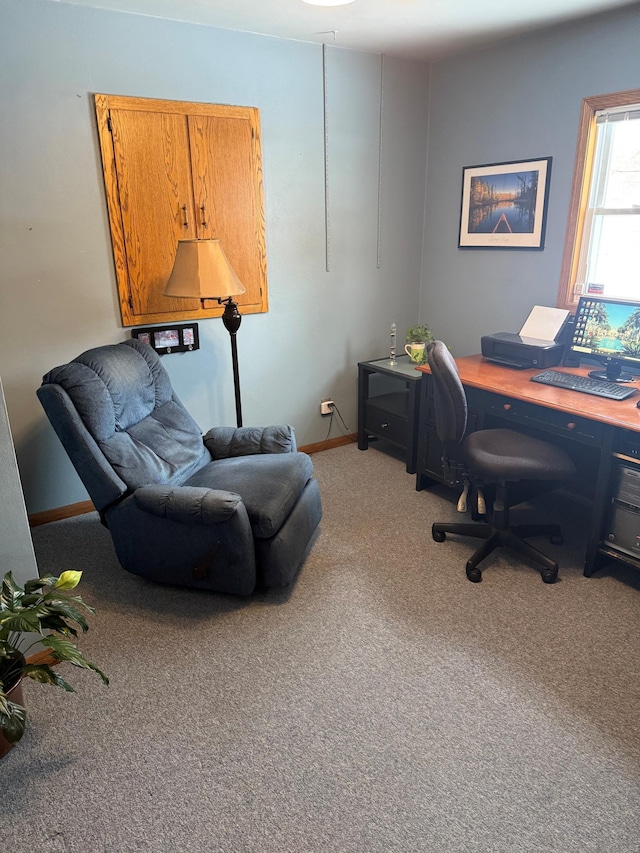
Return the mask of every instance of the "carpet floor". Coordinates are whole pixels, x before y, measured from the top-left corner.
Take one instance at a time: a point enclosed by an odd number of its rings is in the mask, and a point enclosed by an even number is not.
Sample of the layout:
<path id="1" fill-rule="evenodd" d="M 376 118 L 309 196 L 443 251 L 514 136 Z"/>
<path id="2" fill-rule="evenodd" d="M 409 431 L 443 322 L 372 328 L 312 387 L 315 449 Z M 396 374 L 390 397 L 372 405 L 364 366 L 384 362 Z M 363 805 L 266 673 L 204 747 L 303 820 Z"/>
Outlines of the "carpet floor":
<path id="1" fill-rule="evenodd" d="M 234 853 L 640 853 L 640 572 L 611 566 L 586 579 L 581 569 L 588 523 L 585 509 L 557 494 L 528 509 L 540 520 L 555 518 L 563 523 L 564 545 L 539 544 L 560 562 L 559 582 L 545 586 L 537 570 L 502 550 L 488 561 L 481 584 L 467 582 L 463 565 L 477 543 L 457 537 L 437 544 L 430 537 L 430 522 L 458 518 L 451 493 L 440 487 L 419 492 L 400 461 L 373 446 L 365 453 L 350 445 L 313 455 L 325 514 L 299 576 L 290 588 L 244 599 L 155 585 L 122 571 L 96 513 L 53 523 L 32 530 L 40 572 L 84 571 L 78 593 L 97 610 L 80 647 L 112 680 L 105 688 L 95 675 L 67 666 L 64 675 L 77 693 L 27 682 L 28 729 L 21 743 L 0 763 L 0 843 L 5 853 L 126 853 L 130 851 Z"/>

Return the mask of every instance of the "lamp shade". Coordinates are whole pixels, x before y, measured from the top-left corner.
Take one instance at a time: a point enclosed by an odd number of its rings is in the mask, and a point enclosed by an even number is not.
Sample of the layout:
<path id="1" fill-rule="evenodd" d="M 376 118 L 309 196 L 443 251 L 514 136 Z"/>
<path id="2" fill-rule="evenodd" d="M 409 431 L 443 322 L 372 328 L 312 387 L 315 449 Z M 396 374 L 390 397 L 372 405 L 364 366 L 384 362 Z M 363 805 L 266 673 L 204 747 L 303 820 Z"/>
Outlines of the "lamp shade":
<path id="1" fill-rule="evenodd" d="M 220 299 L 244 293 L 246 289 L 241 283 L 226 256 L 219 239 L 179 240 L 172 271 L 163 292 L 164 296 L 205 299 Z"/>

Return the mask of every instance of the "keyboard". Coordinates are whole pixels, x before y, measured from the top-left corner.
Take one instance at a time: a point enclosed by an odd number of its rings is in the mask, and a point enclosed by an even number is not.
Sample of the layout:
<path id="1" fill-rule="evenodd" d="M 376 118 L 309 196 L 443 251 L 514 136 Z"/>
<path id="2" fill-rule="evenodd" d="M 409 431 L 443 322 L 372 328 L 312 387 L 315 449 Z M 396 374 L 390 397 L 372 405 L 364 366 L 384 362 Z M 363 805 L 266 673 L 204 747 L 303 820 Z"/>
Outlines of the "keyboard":
<path id="1" fill-rule="evenodd" d="M 637 392 L 636 388 L 623 385 L 614 382 L 552 370 L 546 370 L 531 377 L 531 381 L 551 386 L 568 389 L 614 400 L 624 400 Z"/>

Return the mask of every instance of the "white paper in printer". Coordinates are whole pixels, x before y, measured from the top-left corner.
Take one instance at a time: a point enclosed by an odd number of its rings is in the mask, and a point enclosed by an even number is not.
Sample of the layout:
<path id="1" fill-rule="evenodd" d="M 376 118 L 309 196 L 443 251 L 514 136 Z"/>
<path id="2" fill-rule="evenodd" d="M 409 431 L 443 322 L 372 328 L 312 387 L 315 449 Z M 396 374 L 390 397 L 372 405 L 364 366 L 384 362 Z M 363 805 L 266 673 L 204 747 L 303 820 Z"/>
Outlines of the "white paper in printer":
<path id="1" fill-rule="evenodd" d="M 544 341 L 554 342 L 563 324 L 566 320 L 569 314 L 568 310 L 536 305 L 532 309 L 529 315 L 525 321 L 519 333 L 521 337 L 533 338 Z"/>

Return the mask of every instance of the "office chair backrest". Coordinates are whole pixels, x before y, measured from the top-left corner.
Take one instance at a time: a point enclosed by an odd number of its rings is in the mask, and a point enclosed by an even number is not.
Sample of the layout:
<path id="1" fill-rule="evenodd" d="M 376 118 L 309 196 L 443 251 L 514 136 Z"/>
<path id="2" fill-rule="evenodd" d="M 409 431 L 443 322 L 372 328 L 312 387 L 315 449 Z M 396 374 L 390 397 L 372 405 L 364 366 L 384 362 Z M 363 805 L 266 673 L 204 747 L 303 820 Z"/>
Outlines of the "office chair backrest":
<path id="1" fill-rule="evenodd" d="M 67 364 L 55 368 L 45 375 L 38 396 L 83 482 L 98 509 L 117 499 L 127 491 L 152 483 L 169 484 L 182 481 L 211 460 L 203 443 L 201 430 L 173 391 L 169 377 L 156 352 L 147 344 L 131 339 L 118 344 L 99 347 L 86 351 Z"/>
<path id="2" fill-rule="evenodd" d="M 456 364 L 447 347 L 442 341 L 434 341 L 428 345 L 427 352 L 428 362 L 433 379 L 436 427 L 437 434 L 447 453 L 451 452 L 464 438 L 467 422 L 467 401 L 463 386 L 460 380 Z"/>

